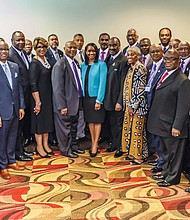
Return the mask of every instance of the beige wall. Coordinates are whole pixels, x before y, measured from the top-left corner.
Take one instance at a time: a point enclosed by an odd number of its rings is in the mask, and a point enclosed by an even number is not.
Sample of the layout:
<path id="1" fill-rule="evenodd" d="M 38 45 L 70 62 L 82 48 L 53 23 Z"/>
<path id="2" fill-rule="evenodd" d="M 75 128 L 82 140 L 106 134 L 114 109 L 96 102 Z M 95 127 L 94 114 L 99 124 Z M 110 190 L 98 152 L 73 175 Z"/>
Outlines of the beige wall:
<path id="1" fill-rule="evenodd" d="M 118 36 L 121 40 L 123 48 L 126 44 L 125 36 L 126 30 L 132 27 L 137 30 L 140 38 L 145 37 L 149 37 L 153 43 L 158 43 L 158 32 L 161 27 L 166 26 L 170 27 L 172 29 L 174 38 L 190 41 L 189 28 L 190 15 L 189 11 L 190 5 L 190 0 L 135 0 L 131 1 L 127 0 L 5 0 L 0 0 L 1 9 L 0 10 L 0 36 L 4 38 L 10 44 L 11 33 L 16 30 L 22 30 L 27 38 L 32 39 L 37 36 L 42 36 L 46 38 L 50 33 L 55 33 L 59 36 L 60 42 L 60 48 L 62 48 L 65 42 L 71 39 L 75 33 L 82 33 L 85 37 L 85 42 L 96 42 L 100 33 L 107 32 L 112 36 Z"/>

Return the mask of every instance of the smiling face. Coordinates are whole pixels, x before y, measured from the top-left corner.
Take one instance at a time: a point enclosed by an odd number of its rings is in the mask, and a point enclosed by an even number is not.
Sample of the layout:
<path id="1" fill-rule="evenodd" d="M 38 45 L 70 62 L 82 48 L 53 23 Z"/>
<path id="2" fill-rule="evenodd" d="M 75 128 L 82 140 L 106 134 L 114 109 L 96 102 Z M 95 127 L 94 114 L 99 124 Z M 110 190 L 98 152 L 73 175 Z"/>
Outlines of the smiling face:
<path id="1" fill-rule="evenodd" d="M 21 51 L 25 46 L 25 37 L 23 33 L 21 32 L 15 32 L 15 33 L 12 38 L 11 41 L 12 41 L 12 45 L 17 49 Z"/>
<path id="2" fill-rule="evenodd" d="M 159 34 L 159 36 L 161 43 L 163 46 L 167 46 L 169 44 L 171 37 L 171 32 L 167 29 L 162 29 Z"/>
<path id="3" fill-rule="evenodd" d="M 127 40 L 130 46 L 131 45 L 132 46 L 133 45 L 137 42 L 138 38 L 138 36 L 136 32 L 137 31 L 133 29 L 129 29 L 131 30 L 128 30 L 126 37 Z"/>
<path id="4" fill-rule="evenodd" d="M 3 41 L 0 41 L 0 61 L 4 63 L 5 63 L 9 55 L 9 48 L 7 43 Z"/>
<path id="5" fill-rule="evenodd" d="M 47 47 L 42 44 L 43 43 L 38 43 L 35 49 L 36 53 L 36 55 L 42 58 L 44 57 L 47 51 Z"/>
<path id="6" fill-rule="evenodd" d="M 140 56 L 140 55 L 131 50 L 127 51 L 127 57 L 126 55 L 128 63 L 133 65 L 139 60 Z"/>
<path id="7" fill-rule="evenodd" d="M 106 34 L 100 35 L 99 39 L 98 43 L 99 41 L 100 47 L 102 50 L 106 50 L 108 47 L 108 42 L 110 38 L 109 35 Z"/>
<path id="8" fill-rule="evenodd" d="M 94 47 L 92 46 L 88 46 L 86 52 L 87 57 L 89 58 L 89 62 L 94 62 L 95 60 L 96 55 L 96 51 Z"/>
<path id="9" fill-rule="evenodd" d="M 140 48 L 141 52 L 143 55 L 147 55 L 149 52 L 151 44 L 150 40 L 146 39 L 142 39 L 144 40 L 140 40 Z"/>
<path id="10" fill-rule="evenodd" d="M 109 47 L 109 53 L 114 56 L 115 55 L 120 51 L 120 43 L 117 38 L 113 38 L 115 37 L 111 38 L 109 41 L 109 45 L 108 43 Z"/>
<path id="11" fill-rule="evenodd" d="M 164 53 L 163 50 L 161 46 L 157 44 L 153 44 L 150 48 L 150 55 L 153 61 L 156 62 L 160 61 L 162 58 Z"/>
<path id="12" fill-rule="evenodd" d="M 181 42 L 179 45 L 178 52 L 179 50 L 180 57 L 181 59 L 185 59 L 189 57 L 190 55 L 190 46 L 188 42 Z"/>
<path id="13" fill-rule="evenodd" d="M 26 40 L 25 43 L 25 48 L 24 48 L 28 56 L 29 54 L 30 56 L 31 51 L 32 53 L 32 46 L 33 48 L 32 43 L 30 40 Z"/>
<path id="14" fill-rule="evenodd" d="M 176 69 L 178 66 L 179 68 L 180 63 L 179 54 L 176 50 L 168 50 L 164 56 L 164 63 L 166 70 L 170 71 Z"/>
<path id="15" fill-rule="evenodd" d="M 65 44 L 65 48 L 64 49 L 65 53 L 69 58 L 74 59 L 75 55 L 76 57 L 77 51 L 77 47 L 75 42 L 74 41 L 70 41 Z"/>

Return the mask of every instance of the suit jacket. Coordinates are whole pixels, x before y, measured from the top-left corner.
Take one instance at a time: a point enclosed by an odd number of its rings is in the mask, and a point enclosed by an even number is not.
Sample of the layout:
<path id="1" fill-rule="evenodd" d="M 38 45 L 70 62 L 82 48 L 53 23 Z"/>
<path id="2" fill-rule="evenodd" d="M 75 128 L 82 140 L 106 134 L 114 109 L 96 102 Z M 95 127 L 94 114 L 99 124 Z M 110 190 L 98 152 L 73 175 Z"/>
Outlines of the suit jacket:
<path id="1" fill-rule="evenodd" d="M 104 101 L 104 106 L 106 110 L 111 111 L 115 110 L 115 106 L 118 102 L 121 106 L 123 102 L 122 98 L 123 94 L 123 86 L 124 80 L 128 70 L 129 66 L 128 66 L 126 58 L 122 52 L 111 62 L 110 61 L 110 56 L 104 61 L 106 62 L 108 69 L 107 80 L 106 87 L 106 91 Z"/>
<path id="2" fill-rule="evenodd" d="M 97 63 L 93 63 L 90 69 L 88 80 L 88 92 L 90 97 L 97 97 L 96 99 L 101 105 L 103 102 L 103 101 L 105 94 L 106 85 L 107 69 L 106 63 L 101 61 L 99 59 Z M 89 66 L 84 63 L 86 62 L 83 62 L 81 66 L 81 73 L 82 83 L 83 95 L 85 95 L 85 88 L 84 90 L 85 82 L 86 72 L 88 67 Z"/>
<path id="3" fill-rule="evenodd" d="M 189 77 L 190 71 L 190 62 L 189 62 L 186 67 L 184 73 L 187 77 Z"/>
<path id="4" fill-rule="evenodd" d="M 55 58 L 53 54 L 53 53 L 50 48 L 48 48 L 45 57 L 46 55 L 46 57 L 48 61 L 52 67 L 54 66 L 57 60 Z M 60 58 L 64 57 L 63 56 L 63 52 L 62 51 L 58 49 L 58 53 Z"/>
<path id="5" fill-rule="evenodd" d="M 52 80 L 53 98 L 53 102 L 54 112 L 60 115 L 61 118 L 61 116 L 59 113 L 60 110 L 65 108 L 69 109 L 67 115 L 72 116 L 76 115 L 78 113 L 79 107 L 79 97 L 76 83 L 73 72 L 67 59 L 64 55 L 61 59 L 57 61 L 53 68 L 52 73 Z M 77 62 L 76 59 L 75 62 Z"/>
<path id="6" fill-rule="evenodd" d="M 166 71 L 163 60 L 161 64 L 160 63 L 159 69 L 158 69 L 156 74 L 152 82 L 152 84 L 149 92 L 147 92 L 148 104 L 148 108 L 149 110 L 153 99 L 156 87 L 157 84 L 161 77 L 164 73 Z M 148 71 L 147 84 L 150 77 L 150 75 L 153 65 L 153 63 L 147 67 Z"/>
<path id="7" fill-rule="evenodd" d="M 19 115 L 19 109 L 25 109 L 23 92 L 21 84 L 18 65 L 12 62 L 8 61 L 8 64 L 11 72 L 12 78 L 12 89 L 11 87 L 8 80 L 6 75 L 1 65 L 0 66 L 0 86 L 1 90 L 0 95 L 0 116 L 2 119 L 3 120 L 10 120 L 14 113 L 14 111 L 18 117 Z"/>
<path id="8" fill-rule="evenodd" d="M 78 61 L 79 65 L 81 65 L 83 61 L 81 59 L 80 54 L 77 53 L 75 57 L 74 58 Z M 84 50 L 82 50 L 83 58 L 84 56 Z"/>
<path id="9" fill-rule="evenodd" d="M 28 70 L 26 65 L 20 56 L 15 49 L 11 46 L 9 52 L 9 56 L 8 60 L 12 61 L 13 62 L 18 64 L 19 68 L 19 72 L 21 80 L 21 83 L 23 87 L 29 87 L 29 70 Z M 25 51 L 23 49 L 23 52 L 27 61 L 28 61 L 28 59 Z"/>
<path id="10" fill-rule="evenodd" d="M 129 47 L 129 45 L 127 46 L 123 49 L 123 54 L 125 55 L 127 50 Z M 139 49 L 140 47 L 140 45 L 137 41 L 137 45 L 134 46 L 137 46 Z"/>
<path id="11" fill-rule="evenodd" d="M 190 106 L 190 82 L 185 75 L 181 71 L 179 67 L 176 71 L 175 71 L 156 89 L 155 94 L 151 108 L 149 114 L 147 126 L 149 132 L 156 135 L 164 137 L 171 137 L 171 132 L 173 128 L 180 130 L 181 134 L 180 134 L 179 138 L 188 138 L 188 118 Z"/>

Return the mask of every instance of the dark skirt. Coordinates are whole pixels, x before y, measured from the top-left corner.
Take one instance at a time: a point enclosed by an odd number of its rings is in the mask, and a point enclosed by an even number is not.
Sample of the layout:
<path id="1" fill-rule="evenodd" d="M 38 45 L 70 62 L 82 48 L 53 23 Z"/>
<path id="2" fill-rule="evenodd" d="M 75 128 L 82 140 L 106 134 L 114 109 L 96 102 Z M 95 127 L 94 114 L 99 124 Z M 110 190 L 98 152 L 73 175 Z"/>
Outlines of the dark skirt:
<path id="1" fill-rule="evenodd" d="M 95 110 L 95 107 L 96 97 L 83 97 L 83 101 L 84 115 L 85 122 L 90 123 L 103 123 L 105 118 L 105 111 L 103 107 L 103 106 L 102 104 L 100 110 Z"/>

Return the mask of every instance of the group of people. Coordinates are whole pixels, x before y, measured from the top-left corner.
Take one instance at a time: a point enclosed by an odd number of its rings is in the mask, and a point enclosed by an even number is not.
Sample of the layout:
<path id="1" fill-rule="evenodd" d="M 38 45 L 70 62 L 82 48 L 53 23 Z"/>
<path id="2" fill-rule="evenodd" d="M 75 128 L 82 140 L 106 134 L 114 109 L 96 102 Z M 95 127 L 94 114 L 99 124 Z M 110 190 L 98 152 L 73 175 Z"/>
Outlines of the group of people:
<path id="1" fill-rule="evenodd" d="M 76 159 L 79 154 L 83 154 L 84 150 L 79 147 L 78 139 L 85 137 L 85 129 L 88 125 L 91 138 L 91 145 L 89 151 L 90 157 L 94 157 L 98 154 L 99 140 L 107 138 L 110 142 L 106 152 L 115 152 L 113 157 L 119 157 L 126 153 L 126 159 L 137 165 L 146 161 L 148 157 L 156 152 L 159 157 L 151 163 L 155 166 L 151 169 L 154 180 L 159 180 L 158 185 L 167 187 L 179 183 L 182 171 L 190 178 L 189 146 L 190 75 L 190 46 L 188 42 L 182 42 L 178 39 L 172 39 L 172 33 L 169 28 L 165 27 L 159 31 L 160 44 L 151 44 L 150 38 L 142 38 L 139 42 L 136 29 L 128 29 L 126 36 L 128 46 L 121 50 L 121 44 L 119 39 L 106 33 L 101 34 L 98 41 L 100 48 L 94 43 L 88 43 L 83 50 L 84 38 L 82 34 L 76 34 L 71 41 L 65 43 L 64 52 L 58 49 L 59 43 L 57 35 L 53 34 L 49 35 L 48 40 L 37 36 L 33 41 L 27 40 L 21 31 L 15 31 L 12 35 L 10 49 L 4 40 L 0 37 L 0 83 L 2 90 L 0 97 L 0 173 L 2 178 L 10 179 L 8 168 L 22 171 L 25 167 L 17 165 L 16 160 L 27 161 L 32 160 L 33 152 L 26 151 L 26 147 L 35 135 L 36 147 L 36 153 L 43 158 L 50 158 L 54 153 L 48 143 L 58 144 L 61 155 Z M 33 48 L 35 51 L 35 55 L 31 53 Z"/>

